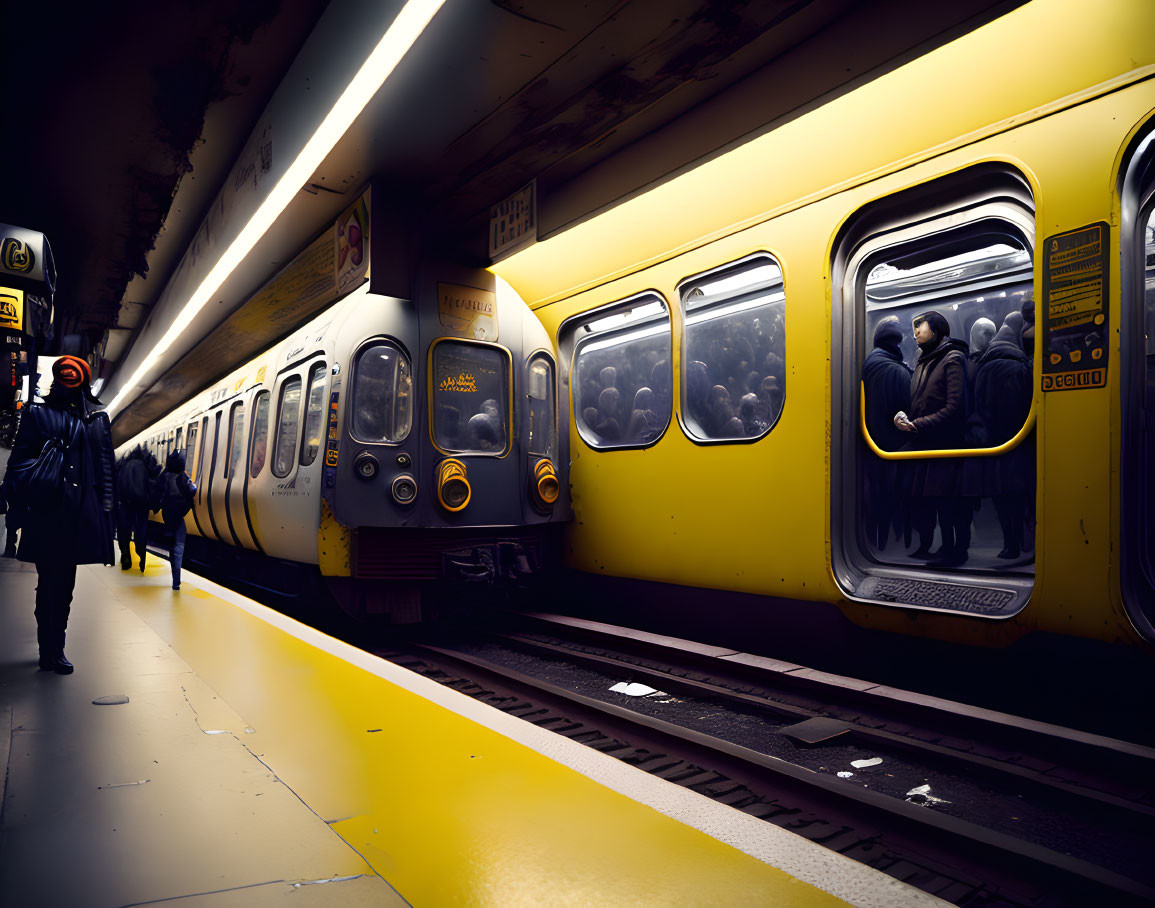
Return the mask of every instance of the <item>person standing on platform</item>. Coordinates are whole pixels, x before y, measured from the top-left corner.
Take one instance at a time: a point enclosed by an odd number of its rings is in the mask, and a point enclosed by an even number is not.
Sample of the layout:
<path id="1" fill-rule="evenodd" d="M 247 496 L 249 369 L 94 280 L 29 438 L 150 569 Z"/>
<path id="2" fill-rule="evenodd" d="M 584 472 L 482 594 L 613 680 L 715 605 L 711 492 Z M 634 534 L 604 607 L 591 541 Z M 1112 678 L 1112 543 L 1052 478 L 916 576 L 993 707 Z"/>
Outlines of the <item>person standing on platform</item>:
<path id="1" fill-rule="evenodd" d="M 116 499 L 110 421 L 91 392 L 91 369 L 84 359 L 63 355 L 52 364 L 53 384 L 45 400 L 26 407 L 9 460 L 5 481 L 19 513 L 21 532 L 17 556 L 20 561 L 35 563 L 38 575 L 35 611 L 41 670 L 70 675 L 74 667 L 64 654 L 65 637 L 78 564 L 114 564 L 113 528 Z"/>
<path id="2" fill-rule="evenodd" d="M 151 486 L 161 471 L 154 457 L 139 444 L 122 460 L 117 469 L 117 485 L 120 501 L 117 517 L 117 532 L 122 570 L 130 570 L 132 566 L 130 542 L 134 543 L 139 561 L 140 572 L 144 573 L 147 551 L 147 530 Z"/>
<path id="3" fill-rule="evenodd" d="M 157 480 L 153 500 L 157 503 L 152 510 L 161 512 L 166 534 L 171 533 L 173 539 L 170 557 L 173 590 L 180 590 L 180 574 L 187 534 L 184 518 L 191 508 L 197 488 L 186 472 L 184 456 L 178 450 L 167 455 L 165 469 Z"/>

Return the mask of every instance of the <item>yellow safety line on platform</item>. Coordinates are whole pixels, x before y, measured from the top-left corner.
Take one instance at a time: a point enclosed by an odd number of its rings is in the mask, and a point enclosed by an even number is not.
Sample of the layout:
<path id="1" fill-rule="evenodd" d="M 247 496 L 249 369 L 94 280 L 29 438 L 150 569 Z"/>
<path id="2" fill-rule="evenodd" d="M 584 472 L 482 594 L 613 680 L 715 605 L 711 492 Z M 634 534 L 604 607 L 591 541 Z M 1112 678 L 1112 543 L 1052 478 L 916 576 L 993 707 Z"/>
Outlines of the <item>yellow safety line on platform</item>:
<path id="1" fill-rule="evenodd" d="M 350 646 L 187 572 L 179 594 L 167 589 L 168 564 L 153 559 L 145 574 L 99 571 L 112 593 L 142 617 L 222 698 L 251 730 L 244 742 L 408 900 L 417 905 L 478 904 L 768 904 L 800 906 L 845 904 L 832 890 L 857 905 L 942 904 L 937 899 L 781 830 L 510 716 Z M 671 804 L 644 804 L 589 777 L 597 772 L 565 765 L 573 747 L 586 762 L 667 793 Z M 766 838 L 745 850 L 759 850 L 760 860 L 720 840 L 748 824 Z M 687 796 L 694 806 L 684 813 L 706 833 L 668 815 Z M 544 736 L 542 753 L 516 741 L 518 730 Z M 763 862 L 780 854 L 791 873 Z"/>

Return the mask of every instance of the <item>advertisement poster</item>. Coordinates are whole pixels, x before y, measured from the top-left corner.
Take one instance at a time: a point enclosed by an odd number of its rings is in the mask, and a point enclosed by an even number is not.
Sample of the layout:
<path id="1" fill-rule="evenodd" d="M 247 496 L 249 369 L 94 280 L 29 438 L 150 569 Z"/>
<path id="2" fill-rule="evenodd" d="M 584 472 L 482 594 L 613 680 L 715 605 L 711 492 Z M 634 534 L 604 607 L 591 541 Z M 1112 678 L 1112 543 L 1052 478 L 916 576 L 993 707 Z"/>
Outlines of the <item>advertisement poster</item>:
<path id="1" fill-rule="evenodd" d="M 1104 221 L 1046 238 L 1041 247 L 1044 255 L 1043 284 L 1042 391 L 1080 390 L 1105 386 L 1109 345 L 1108 315 L 1109 226 Z"/>

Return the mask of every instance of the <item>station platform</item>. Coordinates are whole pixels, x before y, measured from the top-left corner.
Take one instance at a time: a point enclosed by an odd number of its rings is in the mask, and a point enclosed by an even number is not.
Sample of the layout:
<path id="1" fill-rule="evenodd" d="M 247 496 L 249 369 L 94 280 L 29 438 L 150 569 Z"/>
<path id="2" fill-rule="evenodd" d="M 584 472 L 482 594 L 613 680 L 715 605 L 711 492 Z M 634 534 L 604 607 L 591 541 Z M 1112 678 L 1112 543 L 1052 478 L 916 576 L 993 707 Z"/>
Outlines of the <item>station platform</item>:
<path id="1" fill-rule="evenodd" d="M 167 562 L 149 557 L 146 572 L 88 565 L 79 569 L 66 650 L 77 669 L 70 677 L 38 671 L 33 607 L 36 569 L 0 558 L 0 766 L 5 767 L 0 833 L 0 906 L 87 906 L 438 905 L 677 905 L 884 906 L 945 904 L 938 899 L 785 831 L 519 719 L 343 643 L 185 570 L 180 592 L 172 591 Z"/>

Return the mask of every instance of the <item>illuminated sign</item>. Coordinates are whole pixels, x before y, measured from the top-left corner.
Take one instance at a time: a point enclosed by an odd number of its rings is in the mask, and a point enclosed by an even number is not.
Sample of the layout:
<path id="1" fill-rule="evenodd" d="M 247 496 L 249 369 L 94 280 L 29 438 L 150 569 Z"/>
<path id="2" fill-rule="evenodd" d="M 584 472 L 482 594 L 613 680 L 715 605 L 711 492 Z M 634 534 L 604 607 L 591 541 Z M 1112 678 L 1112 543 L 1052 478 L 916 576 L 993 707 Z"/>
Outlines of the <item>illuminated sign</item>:
<path id="1" fill-rule="evenodd" d="M 23 329 L 24 291 L 13 288 L 0 287 L 0 328 L 9 328 L 19 331 Z"/>

